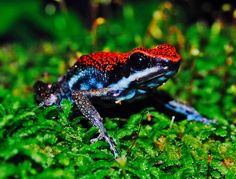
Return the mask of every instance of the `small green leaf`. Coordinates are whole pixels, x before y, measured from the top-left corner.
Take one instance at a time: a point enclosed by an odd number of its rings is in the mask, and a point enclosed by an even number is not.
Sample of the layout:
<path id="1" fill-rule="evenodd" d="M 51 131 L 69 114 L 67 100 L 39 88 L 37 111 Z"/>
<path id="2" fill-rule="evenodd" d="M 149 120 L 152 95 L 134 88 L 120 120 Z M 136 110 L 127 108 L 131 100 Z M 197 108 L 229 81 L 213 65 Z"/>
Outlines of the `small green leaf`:
<path id="1" fill-rule="evenodd" d="M 218 128 L 215 133 L 216 133 L 216 135 L 223 137 L 227 136 L 227 132 L 226 129 L 222 128 Z"/>

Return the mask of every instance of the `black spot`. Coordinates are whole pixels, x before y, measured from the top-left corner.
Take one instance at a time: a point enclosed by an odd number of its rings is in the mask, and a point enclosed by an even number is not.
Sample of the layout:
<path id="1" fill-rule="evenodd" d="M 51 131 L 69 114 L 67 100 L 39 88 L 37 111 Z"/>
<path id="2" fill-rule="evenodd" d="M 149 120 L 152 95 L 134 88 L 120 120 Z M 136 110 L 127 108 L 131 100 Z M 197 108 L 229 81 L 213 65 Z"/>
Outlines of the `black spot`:
<path id="1" fill-rule="evenodd" d="M 128 61 L 128 65 L 132 71 L 139 71 L 147 68 L 152 66 L 152 61 L 145 56 L 144 54 L 137 52 L 138 53 L 134 53 L 129 57 Z"/>

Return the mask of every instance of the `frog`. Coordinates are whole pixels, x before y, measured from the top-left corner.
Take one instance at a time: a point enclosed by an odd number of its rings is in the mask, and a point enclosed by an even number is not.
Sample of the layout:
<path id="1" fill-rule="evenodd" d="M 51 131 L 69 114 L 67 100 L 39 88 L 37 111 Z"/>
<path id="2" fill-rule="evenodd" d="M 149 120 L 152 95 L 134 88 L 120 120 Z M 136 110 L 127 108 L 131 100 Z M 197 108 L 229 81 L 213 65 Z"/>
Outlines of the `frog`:
<path id="1" fill-rule="evenodd" d="M 129 104 L 137 100 L 142 100 L 151 93 L 157 94 L 157 100 L 160 105 L 177 115 L 180 114 L 184 119 L 196 121 L 206 124 L 215 123 L 215 120 L 211 120 L 202 116 L 197 110 L 185 104 L 175 100 L 164 93 L 158 92 L 157 88 L 164 84 L 178 72 L 180 64 L 182 60 L 175 47 L 169 44 L 161 44 L 151 48 L 138 47 L 128 52 L 121 53 L 117 52 L 95 52 L 77 57 L 73 66 L 69 68 L 65 74 L 58 78 L 57 82 L 51 83 L 46 83 L 39 80 L 34 84 L 33 88 L 35 95 L 35 101 L 42 107 L 56 106 L 60 108 L 63 100 L 69 100 L 81 113 L 81 114 L 91 122 L 93 126 L 97 127 L 100 134 L 89 142 L 93 143 L 99 140 L 104 140 L 109 145 L 110 149 L 113 154 L 115 159 L 119 156 L 116 147 L 116 142 L 114 138 L 109 135 L 103 123 L 103 119 L 93 103 L 98 103 L 101 105 L 114 107 L 125 103 Z"/>

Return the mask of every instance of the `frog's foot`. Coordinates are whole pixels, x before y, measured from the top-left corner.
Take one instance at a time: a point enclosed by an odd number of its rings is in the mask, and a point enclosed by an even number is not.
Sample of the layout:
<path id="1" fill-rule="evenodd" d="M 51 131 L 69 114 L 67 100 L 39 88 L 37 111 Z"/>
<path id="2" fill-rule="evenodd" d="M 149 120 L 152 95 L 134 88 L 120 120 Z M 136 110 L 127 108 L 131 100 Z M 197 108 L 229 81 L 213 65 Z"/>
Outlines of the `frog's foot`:
<path id="1" fill-rule="evenodd" d="M 105 141 L 109 144 L 110 148 L 111 151 L 113 152 L 115 160 L 118 156 L 118 152 L 116 150 L 116 142 L 114 138 L 110 137 L 107 133 L 101 132 L 99 133 L 101 134 L 97 135 L 99 136 L 90 140 L 91 143 L 94 143 L 100 140 L 105 139 Z"/>
<path id="2" fill-rule="evenodd" d="M 193 115 L 189 115 L 187 116 L 187 120 L 191 121 L 195 121 L 200 122 L 206 124 L 216 124 L 217 123 L 216 120 L 212 120 L 204 117 L 199 114 L 195 114 Z"/>
<path id="3" fill-rule="evenodd" d="M 104 137 L 101 133 L 98 135 L 99 136 L 90 140 L 90 143 L 94 143 L 98 141 L 103 139 Z"/>
<path id="4" fill-rule="evenodd" d="M 106 134 L 101 133 L 98 135 L 99 136 L 90 140 L 91 143 L 94 143 L 98 141 L 106 138 L 105 135 Z M 107 137 L 110 138 L 111 142 L 115 145 L 117 145 L 116 141 L 113 137 L 109 137 L 107 133 Z"/>

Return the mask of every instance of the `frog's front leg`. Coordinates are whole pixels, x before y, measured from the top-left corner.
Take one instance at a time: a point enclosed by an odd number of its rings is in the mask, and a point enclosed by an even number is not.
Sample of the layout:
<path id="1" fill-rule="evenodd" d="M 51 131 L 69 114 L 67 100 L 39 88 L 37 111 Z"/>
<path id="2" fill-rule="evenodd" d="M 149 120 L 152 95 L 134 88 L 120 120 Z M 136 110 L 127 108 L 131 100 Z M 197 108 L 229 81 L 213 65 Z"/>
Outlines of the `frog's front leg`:
<path id="1" fill-rule="evenodd" d="M 99 92 L 100 91 L 92 90 L 90 91 L 73 91 L 72 93 L 72 97 L 75 102 L 76 105 L 84 116 L 91 121 L 93 125 L 99 128 L 99 132 L 100 132 L 99 136 L 96 138 L 91 140 L 91 142 L 95 142 L 102 139 L 106 139 L 104 140 L 109 144 L 110 148 L 113 153 L 115 158 L 119 157 L 118 156 L 118 152 L 116 150 L 115 144 L 115 140 L 111 137 L 108 134 L 103 124 L 103 120 L 102 118 L 95 108 L 91 103 L 88 97 L 89 96 L 96 96 Z"/>

